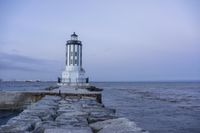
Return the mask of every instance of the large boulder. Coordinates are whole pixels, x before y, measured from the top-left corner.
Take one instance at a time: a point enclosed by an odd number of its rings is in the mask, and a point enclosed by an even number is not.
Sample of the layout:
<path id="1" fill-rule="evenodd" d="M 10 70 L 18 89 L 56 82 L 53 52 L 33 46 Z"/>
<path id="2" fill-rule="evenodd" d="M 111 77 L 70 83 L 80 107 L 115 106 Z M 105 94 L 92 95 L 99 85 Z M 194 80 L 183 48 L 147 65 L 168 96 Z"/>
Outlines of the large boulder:
<path id="1" fill-rule="evenodd" d="M 87 118 L 88 114 L 84 112 L 76 111 L 72 112 L 64 113 L 57 117 L 55 121 L 58 122 L 67 124 L 74 127 L 88 127 Z"/>
<path id="2" fill-rule="evenodd" d="M 0 128 L 0 133 L 29 133 L 30 130 L 32 130 L 32 125 L 30 124 L 21 123 L 20 125 L 7 125 L 9 124 L 5 125 L 2 125 Z"/>
<path id="3" fill-rule="evenodd" d="M 125 118 L 118 118 L 116 119 L 112 119 L 99 122 L 98 122 L 91 124 L 90 123 L 90 127 L 96 132 L 101 133 L 148 133 L 148 131 L 146 131 L 140 128 L 133 122 Z"/>
<path id="4" fill-rule="evenodd" d="M 89 109 L 85 110 L 83 110 L 89 113 L 88 120 L 89 123 L 95 123 L 93 122 L 103 121 L 105 120 L 117 118 L 115 114 L 115 113 L 116 112 L 111 109 L 104 108 L 100 107 L 102 108 L 92 108 L 88 110 Z"/>
<path id="5" fill-rule="evenodd" d="M 31 109 L 33 110 L 28 109 L 26 110 L 25 110 L 20 114 L 24 115 L 33 116 L 37 116 L 43 121 L 45 121 L 54 120 L 54 119 L 56 116 L 56 111 L 48 109 Z"/>
<path id="6" fill-rule="evenodd" d="M 34 129 L 35 125 L 37 122 L 41 122 L 40 118 L 36 116 L 31 116 L 19 114 L 21 115 L 14 117 L 8 121 L 6 125 L 2 125 L 0 128 L 0 132 L 5 133 L 19 133 L 24 132 L 22 133 L 30 131 Z"/>

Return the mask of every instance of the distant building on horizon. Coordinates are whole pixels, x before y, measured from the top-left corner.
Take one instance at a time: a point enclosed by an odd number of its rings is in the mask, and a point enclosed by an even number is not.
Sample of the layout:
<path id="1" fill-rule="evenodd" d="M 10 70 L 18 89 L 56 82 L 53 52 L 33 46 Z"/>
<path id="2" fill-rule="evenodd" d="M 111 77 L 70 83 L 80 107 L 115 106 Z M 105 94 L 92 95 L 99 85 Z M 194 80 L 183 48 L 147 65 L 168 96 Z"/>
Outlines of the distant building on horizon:
<path id="1" fill-rule="evenodd" d="M 59 84 L 62 85 L 76 86 L 77 85 L 81 86 L 84 85 L 84 86 L 88 84 L 89 80 L 89 79 L 85 77 L 85 71 L 82 66 L 82 43 L 79 39 L 78 41 L 78 34 L 77 36 L 75 32 L 71 35 L 71 39 L 67 41 L 66 46 L 66 58 L 65 69 L 62 73 L 61 79 L 60 77 L 58 80 Z"/>

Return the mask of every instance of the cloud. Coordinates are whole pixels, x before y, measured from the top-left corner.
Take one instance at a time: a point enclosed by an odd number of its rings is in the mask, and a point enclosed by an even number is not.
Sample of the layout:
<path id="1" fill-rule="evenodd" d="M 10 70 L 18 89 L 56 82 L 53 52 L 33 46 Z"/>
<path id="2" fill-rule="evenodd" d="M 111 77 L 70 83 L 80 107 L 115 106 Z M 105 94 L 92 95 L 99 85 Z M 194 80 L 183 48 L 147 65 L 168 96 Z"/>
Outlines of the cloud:
<path id="1" fill-rule="evenodd" d="M 51 77 L 51 79 L 56 78 L 60 72 L 61 64 L 63 64 L 57 61 L 51 60 L 38 59 L 26 56 L 16 54 L 0 53 L 0 77 L 7 77 L 9 80 L 11 77 L 16 79 L 20 77 L 20 79 L 24 79 L 29 78 L 29 79 L 33 78 L 33 75 L 35 75 L 35 77 L 43 77 L 47 79 L 48 79 L 47 76 Z M 20 76 L 19 74 L 20 72 Z"/>
<path id="2" fill-rule="evenodd" d="M 28 71 L 28 70 L 32 71 L 32 70 L 36 71 L 37 70 L 39 71 L 38 67 L 43 65 L 44 67 L 46 63 L 47 64 L 52 63 L 52 61 L 40 59 L 36 59 L 31 57 L 21 55 L 13 54 L 4 53 L 0 53 L 0 66 L 1 70 L 6 69 L 6 70 L 13 69 L 20 70 L 24 70 Z"/>
<path id="3" fill-rule="evenodd" d="M 1 61 L 8 62 L 13 63 L 11 62 L 17 63 L 15 62 L 22 63 L 30 63 L 35 64 L 42 63 L 46 60 L 32 58 L 27 56 L 19 55 L 15 54 L 1 53 L 0 52 L 0 57 Z"/>
<path id="4" fill-rule="evenodd" d="M 20 66 L 15 65 L 15 66 L 12 65 L 8 63 L 4 62 L 0 62 L 0 71 L 9 70 L 13 70 L 26 71 L 39 71 L 37 69 L 31 68 Z"/>

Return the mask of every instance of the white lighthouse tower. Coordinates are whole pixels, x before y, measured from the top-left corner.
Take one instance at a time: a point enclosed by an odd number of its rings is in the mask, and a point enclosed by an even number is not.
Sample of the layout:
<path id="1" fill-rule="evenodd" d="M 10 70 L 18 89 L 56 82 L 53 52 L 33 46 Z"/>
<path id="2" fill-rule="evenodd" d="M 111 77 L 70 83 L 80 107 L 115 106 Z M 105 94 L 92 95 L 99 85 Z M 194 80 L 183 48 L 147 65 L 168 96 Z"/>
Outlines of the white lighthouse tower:
<path id="1" fill-rule="evenodd" d="M 62 73 L 62 78 L 60 80 L 60 84 L 65 85 L 73 86 L 82 85 L 86 85 L 87 82 L 88 84 L 88 78 L 85 78 L 85 71 L 82 67 L 82 42 L 78 40 L 78 35 L 75 34 L 75 32 L 71 35 L 71 39 L 67 41 L 66 46 L 66 65 L 65 69 Z"/>

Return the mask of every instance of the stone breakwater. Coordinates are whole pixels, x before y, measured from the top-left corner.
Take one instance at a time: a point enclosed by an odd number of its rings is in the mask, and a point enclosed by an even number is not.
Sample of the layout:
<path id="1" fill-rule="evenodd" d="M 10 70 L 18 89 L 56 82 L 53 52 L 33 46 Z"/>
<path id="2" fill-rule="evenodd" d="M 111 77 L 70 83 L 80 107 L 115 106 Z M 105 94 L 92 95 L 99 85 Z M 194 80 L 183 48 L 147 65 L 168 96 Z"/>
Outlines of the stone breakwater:
<path id="1" fill-rule="evenodd" d="M 125 118 L 118 118 L 115 114 L 115 110 L 107 108 L 105 108 L 103 104 L 97 102 L 95 98 L 91 97 L 69 97 L 49 96 L 47 95 L 37 102 L 30 105 L 22 112 L 17 116 L 12 118 L 8 121 L 6 125 L 0 126 L 0 133 L 147 133 L 149 132 L 140 128 L 133 122 Z"/>

